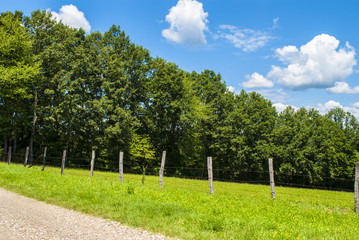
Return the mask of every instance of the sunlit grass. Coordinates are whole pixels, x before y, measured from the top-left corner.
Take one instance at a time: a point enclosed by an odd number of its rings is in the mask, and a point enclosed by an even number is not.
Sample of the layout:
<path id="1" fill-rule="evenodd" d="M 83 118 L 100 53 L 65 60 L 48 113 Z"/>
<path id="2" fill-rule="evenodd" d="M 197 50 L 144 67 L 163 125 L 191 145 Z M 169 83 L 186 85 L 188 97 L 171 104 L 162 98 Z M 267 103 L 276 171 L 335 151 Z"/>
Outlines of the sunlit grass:
<path id="1" fill-rule="evenodd" d="M 358 239 L 359 216 L 354 213 L 354 193 L 276 187 L 277 199 L 275 203 L 271 197 L 269 186 L 218 182 L 214 182 L 215 196 L 209 196 L 207 181 L 172 178 L 164 178 L 164 188 L 160 189 L 158 176 L 146 176 L 145 184 L 141 185 L 141 176 L 125 174 L 123 183 L 119 183 L 119 173 L 96 172 L 91 179 L 89 171 L 65 169 L 65 174 L 61 177 L 59 168 L 46 168 L 43 173 L 39 167 L 25 168 L 20 165 L 7 165 L 0 162 L 0 187 L 43 201 L 108 219 L 115 220 L 130 226 L 138 227 L 170 236 L 185 239 Z"/>

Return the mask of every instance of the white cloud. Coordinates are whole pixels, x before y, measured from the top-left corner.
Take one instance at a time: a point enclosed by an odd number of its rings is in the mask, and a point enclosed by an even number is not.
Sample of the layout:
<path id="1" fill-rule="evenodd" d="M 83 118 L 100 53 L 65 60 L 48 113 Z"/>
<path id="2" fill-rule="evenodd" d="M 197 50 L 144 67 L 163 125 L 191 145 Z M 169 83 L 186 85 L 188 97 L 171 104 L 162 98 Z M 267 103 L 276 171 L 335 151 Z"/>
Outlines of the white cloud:
<path id="1" fill-rule="evenodd" d="M 344 111 L 347 112 L 349 112 L 354 115 L 357 120 L 359 119 L 359 106 L 351 105 L 353 106 L 348 107 L 344 107 Z"/>
<path id="2" fill-rule="evenodd" d="M 273 82 L 267 79 L 263 76 L 262 75 L 257 73 L 258 72 L 254 72 L 252 75 L 246 75 L 246 77 L 248 80 L 247 82 L 243 82 L 242 85 L 243 86 L 246 88 L 269 88 L 273 87 Z"/>
<path id="3" fill-rule="evenodd" d="M 208 29 L 207 25 L 208 21 L 208 13 L 203 10 L 203 4 L 195 0 L 178 0 L 177 5 L 171 8 L 169 13 L 166 17 L 166 21 L 170 24 L 170 28 L 162 30 L 162 36 L 169 40 L 177 43 L 181 43 L 192 46 L 196 46 L 207 43 L 205 33 Z"/>
<path id="4" fill-rule="evenodd" d="M 295 107 L 296 106 L 286 105 L 282 103 L 274 103 L 273 105 L 279 113 L 284 111 L 287 107 L 291 106 L 296 112 L 299 108 Z"/>
<path id="5" fill-rule="evenodd" d="M 272 105 L 276 108 L 277 112 L 281 112 L 285 110 L 288 106 L 289 105 L 285 105 L 281 103 L 276 103 Z"/>
<path id="6" fill-rule="evenodd" d="M 346 47 L 342 47 L 338 49 L 339 45 L 339 41 L 334 37 L 326 34 L 322 34 L 315 37 L 309 42 L 298 49 L 296 46 L 286 46 L 276 50 L 276 56 L 284 63 L 288 65 L 284 68 L 273 65 L 271 70 L 267 76 L 270 79 L 278 81 L 284 87 L 296 90 L 301 89 L 331 87 L 336 82 L 344 81 L 347 77 L 353 73 L 353 68 L 356 64 L 355 55 L 355 50 L 346 42 Z"/>
<path id="7" fill-rule="evenodd" d="M 350 106 L 344 106 L 338 102 L 331 100 L 323 104 L 318 104 L 318 109 L 321 114 L 325 114 L 334 108 L 340 108 L 344 110 L 345 112 L 349 112 L 354 115 L 358 120 L 359 118 L 359 102 L 357 102 L 353 104 Z"/>
<path id="8" fill-rule="evenodd" d="M 272 29 L 275 29 L 279 27 L 278 23 L 279 19 L 279 17 L 277 17 L 273 19 L 273 24 Z"/>
<path id="9" fill-rule="evenodd" d="M 330 88 L 327 88 L 327 91 L 331 92 L 329 93 L 342 94 L 358 94 L 359 92 L 359 86 L 352 88 L 347 84 L 349 83 L 343 82 L 336 82 L 334 87 Z"/>
<path id="10" fill-rule="evenodd" d="M 261 89 L 257 91 L 255 92 L 257 92 L 261 94 L 261 95 L 267 99 L 268 99 L 275 103 L 283 102 L 287 102 L 286 101 L 288 97 L 287 93 L 282 90 L 284 89 Z"/>
<path id="11" fill-rule="evenodd" d="M 69 5 L 63 5 L 60 10 L 59 13 L 53 12 L 51 12 L 53 18 L 59 21 L 61 20 L 64 24 L 74 28 L 81 28 L 85 30 L 85 31 L 89 33 L 91 31 L 91 27 L 89 23 L 85 17 L 83 12 L 79 11 L 77 7 L 71 4 Z"/>
<path id="12" fill-rule="evenodd" d="M 240 29 L 235 26 L 231 25 L 220 25 L 219 27 L 220 29 L 215 37 L 219 38 L 223 38 L 229 40 L 234 46 L 243 50 L 244 51 L 253 51 L 257 49 L 266 45 L 268 41 L 272 38 L 268 33 L 260 31 L 258 31 L 250 29 Z"/>
<path id="13" fill-rule="evenodd" d="M 321 114 L 325 114 L 331 110 L 331 109 L 336 108 L 342 108 L 343 110 L 343 106 L 338 102 L 331 100 L 327 102 L 323 105 L 324 104 L 318 104 L 319 111 Z"/>
<path id="14" fill-rule="evenodd" d="M 227 91 L 230 92 L 234 93 L 235 89 L 233 86 L 229 86 L 228 88 L 227 86 Z"/>

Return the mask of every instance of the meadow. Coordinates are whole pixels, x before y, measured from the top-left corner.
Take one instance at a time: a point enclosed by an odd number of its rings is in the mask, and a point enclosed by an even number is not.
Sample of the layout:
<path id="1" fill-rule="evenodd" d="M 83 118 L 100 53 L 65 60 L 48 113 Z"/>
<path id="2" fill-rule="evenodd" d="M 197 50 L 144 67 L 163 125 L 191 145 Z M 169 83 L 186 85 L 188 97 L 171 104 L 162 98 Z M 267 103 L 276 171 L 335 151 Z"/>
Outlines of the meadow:
<path id="1" fill-rule="evenodd" d="M 184 239 L 359 239 L 358 229 L 359 223 L 359 216 L 354 213 L 354 194 L 349 192 L 341 192 L 281 187 L 276 187 L 277 201 L 272 200 L 269 186 L 223 182 L 214 181 L 214 196 L 208 195 L 208 181 L 164 177 L 164 188 L 160 188 L 158 176 L 146 176 L 145 184 L 141 184 L 142 175 L 124 174 L 124 182 L 120 183 L 118 173 L 104 172 L 95 172 L 92 178 L 87 170 L 65 169 L 65 174 L 61 176 L 59 168 L 46 167 L 45 171 L 41 171 L 41 167 L 26 168 L 22 165 L 0 163 L 0 187 L 45 202 L 104 218 L 117 221 L 129 226 L 141 228 L 156 233 L 160 233 L 170 237 Z"/>

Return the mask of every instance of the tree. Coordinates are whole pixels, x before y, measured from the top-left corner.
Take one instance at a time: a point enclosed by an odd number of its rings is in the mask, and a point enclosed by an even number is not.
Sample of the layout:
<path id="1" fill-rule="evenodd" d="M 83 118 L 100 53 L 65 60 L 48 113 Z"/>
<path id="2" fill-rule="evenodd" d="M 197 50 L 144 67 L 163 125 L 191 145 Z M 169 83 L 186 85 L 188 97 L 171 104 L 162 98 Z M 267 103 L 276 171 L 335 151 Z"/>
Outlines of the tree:
<path id="1" fill-rule="evenodd" d="M 348 187 L 348 182 L 341 182 L 336 179 L 340 178 L 349 178 L 353 177 L 354 168 L 357 157 L 355 153 L 355 144 L 352 140 L 354 135 L 348 133 L 346 128 L 352 128 L 346 121 L 345 113 L 341 110 L 337 109 L 331 111 L 325 116 L 320 115 L 318 111 L 314 109 L 308 109 L 302 108 L 297 111 L 290 107 L 279 114 L 273 134 L 273 141 L 275 146 L 274 157 L 277 161 L 275 166 L 282 175 L 283 182 L 288 180 L 288 176 L 293 175 L 302 175 L 291 180 L 301 184 L 311 184 L 322 185 L 332 187 Z M 354 125 L 357 120 L 352 119 Z"/>
<path id="2" fill-rule="evenodd" d="M 32 98 L 32 88 L 35 80 L 39 74 L 39 67 L 33 54 L 32 53 L 32 44 L 31 37 L 23 25 L 23 19 L 21 11 L 13 13 L 9 12 L 5 12 L 0 15 L 0 95 L 0 120 L 2 128 L 0 129 L 1 133 L 4 137 L 4 156 L 6 152 L 8 140 L 8 136 L 14 134 L 14 143 L 16 146 L 16 135 L 18 126 L 28 110 L 28 100 Z M 27 124 L 26 122 L 21 124 Z"/>
<path id="3" fill-rule="evenodd" d="M 74 29 L 54 20 L 49 12 L 36 10 L 30 17 L 23 17 L 21 12 L 0 14 L 0 133 L 3 137 L 4 155 L 11 141 L 14 147 L 30 143 L 30 162 L 34 151 L 40 153 L 40 147 L 48 146 L 53 154 L 60 154 L 65 147 L 73 157 L 80 158 L 89 154 L 92 148 L 99 149 L 105 159 L 104 165 L 109 166 L 109 158 L 117 158 L 118 151 L 130 152 L 133 159 L 142 169 L 144 177 L 146 171 L 159 151 L 167 150 L 168 162 L 172 165 L 204 169 L 206 156 L 211 156 L 215 159 L 213 168 L 225 170 L 215 176 L 237 179 L 242 175 L 236 169 L 255 172 L 266 169 L 268 157 L 275 157 L 274 168 L 280 174 L 307 175 L 306 184 L 326 184 L 320 176 L 329 176 L 330 180 L 352 177 L 354 164 L 359 155 L 359 124 L 353 115 L 340 109 L 334 109 L 324 116 L 314 109 L 301 109 L 297 111 L 290 107 L 278 115 L 271 102 L 257 93 L 243 91 L 238 94 L 228 92 L 220 74 L 207 69 L 200 73 L 184 71 L 175 64 L 160 58 L 152 58 L 148 50 L 133 43 L 120 26 L 113 26 L 105 33 L 96 32 L 86 35 L 82 29 Z M 192 171 L 181 170 L 183 174 L 199 174 Z M 253 181 L 258 176 L 249 176 Z"/>
<path id="4" fill-rule="evenodd" d="M 236 141 L 240 143 L 237 160 L 240 168 L 252 171 L 263 171 L 268 165 L 268 158 L 271 157 L 272 149 L 271 143 L 272 141 L 271 137 L 277 115 L 276 111 L 269 100 L 265 99 L 259 94 L 254 92 L 248 93 L 243 91 L 235 97 L 235 106 L 233 116 L 238 135 L 241 137 Z"/>
<path id="5" fill-rule="evenodd" d="M 151 64 L 152 73 L 149 78 L 148 97 L 148 103 L 146 103 L 144 115 L 141 119 L 141 124 L 140 131 L 145 134 L 149 134 L 152 140 L 158 149 L 165 150 L 167 151 L 169 159 L 173 159 L 178 162 L 180 159 L 174 159 L 173 156 L 179 157 L 179 153 L 178 144 L 180 140 L 181 126 L 180 118 L 182 110 L 181 107 L 181 101 L 183 98 L 183 85 L 184 71 L 179 70 L 177 65 L 167 62 L 163 59 L 157 58 L 152 61 Z"/>
<path id="6" fill-rule="evenodd" d="M 79 125 L 76 121 L 77 119 L 74 107 L 77 107 L 76 103 L 79 102 L 79 94 L 74 92 L 78 82 L 71 82 L 77 78 L 74 74 L 73 68 L 83 58 L 76 51 L 82 43 L 84 39 L 84 31 L 80 29 L 73 29 L 61 23 L 54 20 L 48 11 L 42 11 L 37 10 L 32 13 L 31 17 L 26 18 L 25 25 L 33 38 L 34 45 L 33 52 L 38 58 L 41 64 L 41 74 L 33 90 L 38 98 L 38 103 L 33 115 L 33 133 L 29 143 L 36 142 L 35 127 L 39 132 L 37 139 L 37 145 L 45 144 L 54 149 L 60 151 L 65 148 L 71 151 L 69 147 L 76 137 L 75 128 Z M 30 159 L 33 151 L 30 143 Z"/>
<path id="7" fill-rule="evenodd" d="M 135 128 L 139 127 L 139 119 L 143 112 L 142 107 L 146 101 L 147 83 L 146 79 L 148 68 L 147 63 L 150 58 L 149 52 L 141 47 L 139 47 L 132 43 L 127 35 L 121 30 L 119 26 L 112 26 L 104 35 L 102 42 L 104 47 L 101 53 L 103 58 L 102 79 L 102 105 L 105 114 L 103 119 L 104 125 L 104 138 L 109 154 L 112 152 L 113 157 L 116 157 L 119 148 L 124 149 L 128 149 L 128 145 Z"/>
<path id="8" fill-rule="evenodd" d="M 137 165 L 141 166 L 142 170 L 142 184 L 144 184 L 145 179 L 146 169 L 153 164 L 154 160 L 156 159 L 155 155 L 155 151 L 150 141 L 150 137 L 147 135 L 142 136 L 135 133 L 136 134 L 133 134 L 131 143 L 130 148 L 130 155 L 132 156 L 133 162 Z"/>

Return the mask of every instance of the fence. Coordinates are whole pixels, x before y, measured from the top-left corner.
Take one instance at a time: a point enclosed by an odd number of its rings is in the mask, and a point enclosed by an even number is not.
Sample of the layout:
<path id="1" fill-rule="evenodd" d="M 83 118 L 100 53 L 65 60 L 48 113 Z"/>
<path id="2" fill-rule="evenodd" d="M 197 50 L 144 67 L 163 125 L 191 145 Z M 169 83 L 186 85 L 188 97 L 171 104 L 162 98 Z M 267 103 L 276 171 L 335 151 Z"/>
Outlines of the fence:
<path id="1" fill-rule="evenodd" d="M 326 190 L 331 190 L 348 191 L 348 188 L 340 188 L 293 183 L 284 180 L 296 178 L 313 178 L 313 176 L 306 175 L 278 173 L 273 170 L 273 159 L 268 159 L 268 171 L 245 171 L 238 169 L 217 169 L 212 167 L 212 157 L 207 157 L 207 167 L 197 168 L 166 165 L 166 151 L 163 151 L 160 166 L 149 166 L 145 175 L 159 175 L 159 187 L 163 188 L 165 183 L 162 177 L 171 177 L 195 179 L 208 181 L 209 192 L 210 196 L 216 193 L 213 185 L 213 181 L 258 184 L 270 185 L 270 193 L 273 199 L 277 200 L 275 185 L 280 186 L 286 186 L 304 188 L 310 188 Z M 6 160 L 9 166 L 12 162 L 17 163 L 24 163 L 24 166 L 31 167 L 35 165 L 42 165 L 42 171 L 45 171 L 45 166 L 60 167 L 62 176 L 65 171 L 65 167 L 72 168 L 89 169 L 91 178 L 94 174 L 94 171 L 110 171 L 119 173 L 119 181 L 124 182 L 124 171 L 128 174 L 144 174 L 138 165 L 129 164 L 124 161 L 124 153 L 120 151 L 118 161 L 108 160 L 100 157 L 96 158 L 96 154 L 93 149 L 91 158 L 68 158 L 66 149 L 63 152 L 62 157 L 58 156 L 49 156 L 47 152 L 47 147 L 45 147 L 43 153 L 35 157 L 32 163 L 28 164 L 29 154 L 29 147 L 26 148 L 25 154 L 12 153 L 11 146 L 9 148 Z M 354 186 L 354 208 L 356 213 L 359 213 L 359 162 L 357 162 L 355 168 L 355 179 L 333 178 L 322 176 L 314 176 L 314 177 L 331 181 L 340 181 L 348 185 Z M 228 179 L 215 176 L 224 176 L 229 173 L 240 176 L 236 179 Z M 188 175 L 184 175 L 181 173 L 192 173 Z M 274 180 L 279 178 L 279 182 Z M 335 200 L 344 200 L 342 199 L 332 199 Z M 250 180 L 251 178 L 256 180 Z"/>

